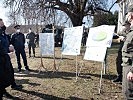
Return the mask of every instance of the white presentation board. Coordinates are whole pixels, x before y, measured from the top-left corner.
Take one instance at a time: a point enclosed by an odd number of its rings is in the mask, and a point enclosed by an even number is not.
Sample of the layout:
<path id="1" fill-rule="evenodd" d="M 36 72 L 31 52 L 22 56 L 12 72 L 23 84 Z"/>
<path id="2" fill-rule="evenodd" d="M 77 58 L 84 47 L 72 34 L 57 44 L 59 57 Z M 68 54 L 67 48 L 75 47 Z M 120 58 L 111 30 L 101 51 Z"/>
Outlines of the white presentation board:
<path id="1" fill-rule="evenodd" d="M 101 26 L 95 27 L 90 28 L 87 40 L 86 46 L 99 46 L 97 47 L 102 46 L 107 47 L 111 47 L 113 35 L 115 27 L 116 26 L 102 25 Z"/>
<path id="2" fill-rule="evenodd" d="M 40 51 L 42 56 L 49 55 L 54 55 L 54 33 L 40 33 L 39 36 L 39 41 Z"/>
<path id="3" fill-rule="evenodd" d="M 76 26 L 78 27 L 66 28 L 64 30 L 64 34 L 62 48 L 62 54 L 65 55 L 79 55 L 80 53 L 81 42 L 82 38 L 83 30 L 83 26 Z"/>
<path id="4" fill-rule="evenodd" d="M 104 62 L 105 57 L 106 53 L 107 47 L 87 47 L 86 50 L 84 57 L 85 60 L 90 60 L 95 61 Z"/>

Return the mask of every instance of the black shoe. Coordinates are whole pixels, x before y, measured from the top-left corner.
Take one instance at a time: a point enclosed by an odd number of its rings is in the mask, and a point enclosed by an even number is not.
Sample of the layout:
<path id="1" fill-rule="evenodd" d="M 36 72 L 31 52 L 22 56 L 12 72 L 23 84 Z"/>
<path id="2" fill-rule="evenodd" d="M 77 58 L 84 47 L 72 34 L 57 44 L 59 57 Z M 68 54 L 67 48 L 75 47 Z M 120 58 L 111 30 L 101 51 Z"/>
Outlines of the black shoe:
<path id="1" fill-rule="evenodd" d="M 21 72 L 21 69 L 18 69 L 18 72 Z"/>
<path id="2" fill-rule="evenodd" d="M 14 97 L 7 92 L 5 92 L 4 91 L 3 96 L 9 99 L 13 99 Z"/>
<path id="3" fill-rule="evenodd" d="M 21 85 L 12 85 L 11 88 L 15 90 L 20 90 L 24 87 Z"/>
<path id="4" fill-rule="evenodd" d="M 26 69 L 27 71 L 31 71 L 31 69 L 27 68 Z"/>
<path id="5" fill-rule="evenodd" d="M 122 81 L 122 77 L 117 76 L 117 78 L 112 81 L 116 83 L 118 82 L 119 83 L 123 82 Z"/>

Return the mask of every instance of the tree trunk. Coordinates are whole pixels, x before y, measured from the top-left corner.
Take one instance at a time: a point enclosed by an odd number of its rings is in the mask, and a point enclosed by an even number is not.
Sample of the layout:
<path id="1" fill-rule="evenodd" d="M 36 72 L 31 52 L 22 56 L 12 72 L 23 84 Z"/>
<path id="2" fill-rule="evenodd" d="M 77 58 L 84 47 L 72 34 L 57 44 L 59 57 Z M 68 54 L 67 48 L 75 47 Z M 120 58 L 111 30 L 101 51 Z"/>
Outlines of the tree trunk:
<path id="1" fill-rule="evenodd" d="M 72 22 L 73 26 L 81 26 L 82 24 L 83 18 L 84 17 L 80 14 L 76 15 L 75 16 L 73 15 L 69 15 L 70 18 Z"/>

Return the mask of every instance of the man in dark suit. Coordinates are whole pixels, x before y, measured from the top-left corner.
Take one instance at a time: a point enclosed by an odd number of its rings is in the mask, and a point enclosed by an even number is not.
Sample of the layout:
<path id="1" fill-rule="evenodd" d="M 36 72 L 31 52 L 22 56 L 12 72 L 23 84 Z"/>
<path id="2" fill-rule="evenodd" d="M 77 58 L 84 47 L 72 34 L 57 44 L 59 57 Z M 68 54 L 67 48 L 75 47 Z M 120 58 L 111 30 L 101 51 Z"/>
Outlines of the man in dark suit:
<path id="1" fill-rule="evenodd" d="M 24 64 L 25 68 L 27 71 L 31 71 L 29 68 L 28 63 L 27 65 L 27 60 L 25 50 L 25 38 L 24 34 L 20 32 L 20 25 L 17 25 L 14 27 L 16 31 L 17 32 L 13 34 L 11 40 L 11 44 L 14 46 L 15 50 L 16 57 L 17 57 L 18 71 L 21 72 L 22 65 L 21 64 L 20 60 L 20 56 L 21 54 Z"/>

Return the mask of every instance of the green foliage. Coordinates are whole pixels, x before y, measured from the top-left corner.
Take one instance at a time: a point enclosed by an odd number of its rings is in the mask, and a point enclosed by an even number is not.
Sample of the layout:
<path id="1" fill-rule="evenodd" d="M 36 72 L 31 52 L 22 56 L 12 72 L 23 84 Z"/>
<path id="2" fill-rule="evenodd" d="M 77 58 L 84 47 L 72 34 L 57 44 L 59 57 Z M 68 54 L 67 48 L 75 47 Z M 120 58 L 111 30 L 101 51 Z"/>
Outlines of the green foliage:
<path id="1" fill-rule="evenodd" d="M 93 26 L 106 25 L 117 25 L 118 21 L 118 12 L 116 11 L 113 13 L 108 13 L 100 12 L 96 15 L 95 16 L 94 15 Z"/>

